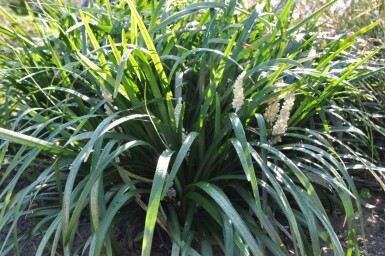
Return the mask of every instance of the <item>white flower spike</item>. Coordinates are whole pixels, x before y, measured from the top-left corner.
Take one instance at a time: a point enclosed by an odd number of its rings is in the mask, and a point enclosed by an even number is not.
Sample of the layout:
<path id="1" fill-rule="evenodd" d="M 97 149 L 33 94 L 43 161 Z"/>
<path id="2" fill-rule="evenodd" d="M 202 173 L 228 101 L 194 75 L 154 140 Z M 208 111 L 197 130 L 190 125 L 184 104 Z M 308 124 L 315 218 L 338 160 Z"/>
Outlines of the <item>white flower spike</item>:
<path id="1" fill-rule="evenodd" d="M 269 143 L 274 144 L 278 142 L 281 142 L 281 136 L 286 132 L 287 128 L 287 124 L 290 117 L 290 112 L 294 105 L 295 96 L 294 92 L 288 92 L 285 96 L 283 105 L 277 118 L 277 120 L 273 128 L 272 132 L 273 138 Z"/>
<path id="2" fill-rule="evenodd" d="M 236 112 L 242 107 L 244 103 L 244 99 L 243 82 L 246 73 L 244 70 L 238 77 L 235 82 L 233 92 L 233 100 L 232 105 Z"/>

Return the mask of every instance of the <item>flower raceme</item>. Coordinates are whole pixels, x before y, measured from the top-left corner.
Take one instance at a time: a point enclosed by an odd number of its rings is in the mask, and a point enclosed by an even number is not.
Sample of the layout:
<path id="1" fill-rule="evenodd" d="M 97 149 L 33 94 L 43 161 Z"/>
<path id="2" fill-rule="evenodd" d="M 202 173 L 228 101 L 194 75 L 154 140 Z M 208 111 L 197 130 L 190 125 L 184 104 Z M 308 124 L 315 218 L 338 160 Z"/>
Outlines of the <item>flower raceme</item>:
<path id="1" fill-rule="evenodd" d="M 102 87 L 101 90 L 102 95 L 106 101 L 106 104 L 104 104 L 105 112 L 107 115 L 111 115 L 113 113 L 112 110 L 108 104 L 112 104 L 113 103 L 113 99 L 112 95 L 106 88 Z"/>
<path id="2" fill-rule="evenodd" d="M 244 103 L 244 99 L 243 82 L 246 73 L 244 70 L 237 78 L 234 85 L 233 94 L 233 100 L 232 105 L 236 112 L 242 107 Z"/>
<path id="3" fill-rule="evenodd" d="M 271 101 L 270 101 L 268 106 L 265 111 L 264 116 L 266 121 L 272 126 L 277 118 L 280 108 L 279 97 L 275 98 Z"/>
<path id="4" fill-rule="evenodd" d="M 279 111 L 279 98 L 272 101 L 266 110 L 264 116 L 267 122 L 273 126 L 272 130 L 272 134 L 273 138 L 269 141 L 271 145 L 281 142 L 281 136 L 286 132 L 287 128 L 287 124 L 290 117 L 290 112 L 294 105 L 295 96 L 295 92 L 287 92 L 284 97 L 284 102 L 281 109 Z M 275 125 L 274 123 L 275 120 Z"/>
<path id="5" fill-rule="evenodd" d="M 272 135 L 273 137 L 270 141 L 271 144 L 275 144 L 281 141 L 281 136 L 286 132 L 287 128 L 287 124 L 290 117 L 290 112 L 294 105 L 295 96 L 295 92 L 289 92 L 283 95 L 284 102 L 280 110 L 280 98 L 278 97 L 272 100 L 269 105 L 265 111 L 264 116 L 266 120 L 272 127 Z M 244 102 L 244 98 L 243 81 L 246 73 L 244 70 L 237 78 L 234 84 L 233 93 L 233 98 L 232 105 L 236 113 L 243 106 Z"/>

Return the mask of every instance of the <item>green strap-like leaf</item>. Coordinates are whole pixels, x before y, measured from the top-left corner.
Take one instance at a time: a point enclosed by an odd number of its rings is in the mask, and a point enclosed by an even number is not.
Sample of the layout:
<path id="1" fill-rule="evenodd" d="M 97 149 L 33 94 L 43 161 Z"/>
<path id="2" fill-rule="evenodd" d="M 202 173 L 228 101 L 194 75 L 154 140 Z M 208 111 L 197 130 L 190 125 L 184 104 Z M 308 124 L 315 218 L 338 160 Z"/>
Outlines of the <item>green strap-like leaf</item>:
<path id="1" fill-rule="evenodd" d="M 234 227 L 243 239 L 245 243 L 249 245 L 249 248 L 253 255 L 264 255 L 261 248 L 244 222 L 241 217 L 236 210 L 227 197 L 220 188 L 212 184 L 204 182 L 200 182 L 196 184 L 196 185 L 203 190 L 212 197 L 214 201 L 218 204 L 228 217 L 231 221 Z"/>
<path id="2" fill-rule="evenodd" d="M 132 14 L 132 20 L 136 21 L 138 26 L 149 51 L 153 62 L 160 78 L 164 89 L 168 89 L 169 83 L 162 64 L 151 37 L 141 17 L 138 12 L 134 3 L 132 0 L 125 0 L 129 6 L 131 10 Z"/>
<path id="3" fill-rule="evenodd" d="M 156 169 L 155 176 L 153 180 L 153 184 L 151 190 L 150 197 L 148 205 L 148 211 L 146 215 L 144 235 L 143 239 L 142 248 L 142 256 L 150 256 L 151 252 L 151 248 L 154 230 L 156 222 L 158 215 L 163 185 L 164 184 L 170 160 L 173 152 L 166 149 L 161 155 L 158 161 Z"/>
<path id="4" fill-rule="evenodd" d="M 162 199 L 165 197 L 172 184 L 173 181 L 176 175 L 180 169 L 180 167 L 192 144 L 195 139 L 198 135 L 199 134 L 195 132 L 191 132 L 186 138 L 183 143 L 177 155 L 171 170 L 164 187 L 162 195 Z"/>
<path id="5" fill-rule="evenodd" d="M 122 187 L 115 196 L 102 219 L 98 232 L 93 236 L 90 247 L 89 255 L 100 255 L 104 240 L 107 234 L 108 230 L 111 226 L 111 223 L 116 214 L 126 202 L 130 200 L 138 194 L 146 192 L 146 190 L 141 189 L 137 189 L 126 192 L 127 189 L 134 185 L 132 181 Z"/>
<path id="6" fill-rule="evenodd" d="M 30 147 L 35 148 L 54 154 L 65 156 L 75 156 L 76 152 L 56 145 L 53 143 L 30 136 L 20 133 L 9 130 L 8 129 L 0 128 L 0 138 L 1 138 L 12 141 L 12 142 L 24 145 Z"/>

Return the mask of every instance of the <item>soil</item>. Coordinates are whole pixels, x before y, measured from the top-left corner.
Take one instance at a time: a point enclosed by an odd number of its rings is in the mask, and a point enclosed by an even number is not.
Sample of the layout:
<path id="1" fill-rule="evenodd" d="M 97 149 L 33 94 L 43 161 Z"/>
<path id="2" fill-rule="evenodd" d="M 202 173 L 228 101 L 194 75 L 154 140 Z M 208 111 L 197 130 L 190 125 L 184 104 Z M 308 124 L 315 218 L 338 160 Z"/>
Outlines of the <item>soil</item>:
<path id="1" fill-rule="evenodd" d="M 134 218 L 127 222 L 119 224 L 112 229 L 117 239 L 118 248 L 120 252 L 120 256 L 137 256 L 141 255 L 142 240 L 140 239 L 140 235 L 143 228 L 144 220 L 142 221 L 144 215 L 142 216 L 134 216 Z M 84 219 L 80 221 L 80 222 L 73 244 L 72 255 L 77 256 L 84 255 L 88 255 L 89 253 L 87 249 L 83 251 L 84 244 L 89 239 L 90 235 L 91 225 Z M 171 255 L 171 243 L 166 234 L 158 228 L 156 228 L 153 243 L 151 256 L 152 255 L 156 256 Z M 40 243 L 41 237 L 36 237 L 31 239 L 24 245 L 19 245 L 21 247 L 20 256 L 34 256 Z M 26 234 L 34 228 L 35 224 L 35 220 L 31 218 L 23 218 L 25 217 L 19 219 L 18 226 L 18 235 Z M 0 232 L 0 241 L 4 241 L 5 238 L 9 230 L 5 229 Z M 56 255 L 62 255 L 62 243 L 60 240 L 59 242 Z M 16 255 L 12 251 L 7 254 L 2 256 L 11 256 Z M 42 255 L 49 256 L 50 252 L 48 250 Z"/>
<path id="2" fill-rule="evenodd" d="M 364 253 L 363 237 L 359 235 L 359 239 L 361 246 L 361 254 L 373 256 L 385 256 L 385 224 L 385 193 L 382 191 L 375 191 L 362 206 L 365 228 L 365 239 L 367 250 L 367 254 Z M 114 228 L 118 244 L 123 256 L 133 256 L 140 255 L 141 247 L 141 240 L 135 238 L 140 232 L 142 224 L 141 216 L 130 221 L 133 223 L 121 223 Z M 170 255 L 171 246 L 166 234 L 160 230 L 156 230 L 157 235 L 154 237 L 153 250 L 153 255 L 157 256 L 166 255 Z M 78 239 L 79 243 L 74 243 L 74 251 L 75 255 L 82 255 L 82 251 L 79 246 L 83 241 L 89 237 L 89 233 L 90 227 L 88 223 L 84 222 L 79 225 Z M 343 219 L 343 214 L 335 212 L 329 216 L 339 235 L 344 236 Z M 39 239 L 35 238 L 22 249 L 21 255 L 26 256 L 34 256 L 39 243 Z M 19 232 L 28 232 L 34 225 L 34 220 L 22 218 L 19 225 Z M 325 248 L 322 250 L 324 256 L 334 255 L 332 250 Z M 5 234 L 1 231 L 0 238 L 3 239 Z M 86 251 L 84 255 L 89 255 Z M 9 256 L 14 255 L 10 252 Z"/>
<path id="3" fill-rule="evenodd" d="M 365 205 L 364 209 L 365 229 L 368 255 L 385 255 L 385 233 L 383 232 L 385 229 L 385 193 L 382 192 L 377 194 L 369 199 L 369 203 Z"/>
<path id="4" fill-rule="evenodd" d="M 358 239 L 361 246 L 360 251 L 362 255 L 377 256 L 385 256 L 385 216 L 385 192 L 378 187 L 376 182 L 362 179 L 358 183 L 357 189 L 361 192 L 363 217 L 364 222 L 365 236 L 359 235 Z M 144 221 L 144 214 L 130 214 L 129 219 L 125 217 L 113 228 L 117 241 L 118 246 L 123 256 L 133 256 L 140 255 L 142 242 L 140 238 L 140 234 L 143 229 Z M 158 256 L 171 254 L 171 244 L 167 234 L 158 227 L 155 231 L 153 246 L 153 251 L 151 255 Z M 73 255 L 88 255 L 88 251 L 82 252 L 82 246 L 89 237 L 91 228 L 86 218 L 82 218 L 79 224 L 78 231 L 74 241 Z M 334 211 L 329 217 L 336 231 L 342 241 L 346 240 L 346 234 L 344 226 L 344 215 L 340 212 Z M 35 219 L 22 217 L 18 222 L 18 235 L 27 234 L 35 225 Z M 21 250 L 21 256 L 34 256 L 41 238 L 42 237 L 34 237 Z M 324 256 L 334 255 L 332 250 L 325 247 L 322 250 Z M 7 236 L 8 230 L 4 229 L 0 232 L 0 241 L 4 241 L 6 234 Z M 19 187 L 24 187 L 29 181 L 21 179 Z M 10 256 L 14 255 L 12 252 L 5 256 Z M 123 212 L 131 212 L 129 208 Z M 357 226 L 359 226 L 357 213 Z M 364 244 L 366 244 L 366 254 Z M 356 180 L 359 177 L 355 176 Z"/>
<path id="5" fill-rule="evenodd" d="M 360 245 L 360 251 L 361 255 L 378 256 L 385 256 L 385 192 L 380 190 L 374 190 L 371 195 L 367 198 L 362 200 L 362 208 L 363 214 L 364 224 L 365 238 L 360 234 L 358 238 Z M 344 221 L 344 215 L 338 212 L 334 212 L 330 217 L 331 223 L 332 221 L 334 227 L 338 234 L 345 236 L 343 225 Z M 323 247 L 323 255 L 328 256 L 334 255 L 332 250 Z M 358 217 L 358 213 L 356 215 L 357 223 L 359 226 Z M 364 240 L 366 245 L 366 254 L 365 251 Z"/>

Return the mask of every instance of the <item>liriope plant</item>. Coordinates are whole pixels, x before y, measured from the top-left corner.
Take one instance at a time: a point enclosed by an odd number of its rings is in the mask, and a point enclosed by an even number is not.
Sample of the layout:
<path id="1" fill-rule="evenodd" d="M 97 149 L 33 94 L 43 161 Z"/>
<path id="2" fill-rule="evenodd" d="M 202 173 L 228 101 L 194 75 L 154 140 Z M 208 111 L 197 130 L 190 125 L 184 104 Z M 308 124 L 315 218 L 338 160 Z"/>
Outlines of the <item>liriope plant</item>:
<path id="1" fill-rule="evenodd" d="M 358 234 L 363 236 L 363 225 L 355 222 L 356 211 L 361 217 L 360 198 L 349 171 L 357 168 L 368 169 L 381 182 L 382 167 L 363 148 L 369 146 L 372 138 L 365 129 L 385 130 L 368 115 L 352 111 L 351 103 L 346 106 L 346 97 L 352 94 L 358 103 L 372 97 L 369 92 L 357 89 L 357 84 L 373 71 L 357 70 L 376 52 L 353 63 L 346 62 L 341 71 L 334 64 L 357 37 L 376 26 L 378 22 L 371 24 L 352 35 L 349 39 L 334 42 L 317 54 L 314 42 L 317 37 L 315 24 L 323 11 L 336 1 L 330 2 L 298 23 L 293 23 L 291 15 L 295 2 L 290 0 L 281 8 L 273 9 L 268 0 L 255 7 L 246 7 L 242 1 L 177 3 L 169 1 L 140 1 L 124 0 L 111 4 L 107 1 L 97 1 L 81 9 L 74 9 L 60 1 L 39 1 L 41 12 L 35 13 L 27 7 L 35 26 L 35 35 L 30 35 L 15 23 L 12 28 L 0 27 L 0 32 L 18 42 L 18 48 L 2 43 L 12 51 L 12 57 L 2 64 L 1 83 L 4 88 L 7 105 L 2 109 L 0 157 L 2 161 L 0 229 L 6 235 L 0 246 L 1 254 L 22 254 L 23 246 L 32 239 L 39 240 L 35 255 L 87 253 L 91 255 L 118 255 L 120 250 L 113 230 L 122 219 L 128 221 L 133 213 L 145 215 L 142 233 L 137 236 L 142 242 L 142 255 L 151 255 L 156 226 L 170 238 L 170 255 L 211 255 L 217 252 L 226 255 L 320 255 L 323 244 L 331 247 L 337 255 L 359 254 Z M 330 222 L 327 211 L 331 199 L 345 214 L 347 236 L 345 240 L 339 237 Z M 89 234 L 75 249 L 80 222 L 85 218 L 89 223 Z M 28 234 L 19 234 L 18 225 L 22 218 L 33 219 L 37 223 Z M 20 187 L 24 178 L 33 182 L 27 186 Z M 13 19 L 4 9 L 0 9 L 12 24 Z"/>

